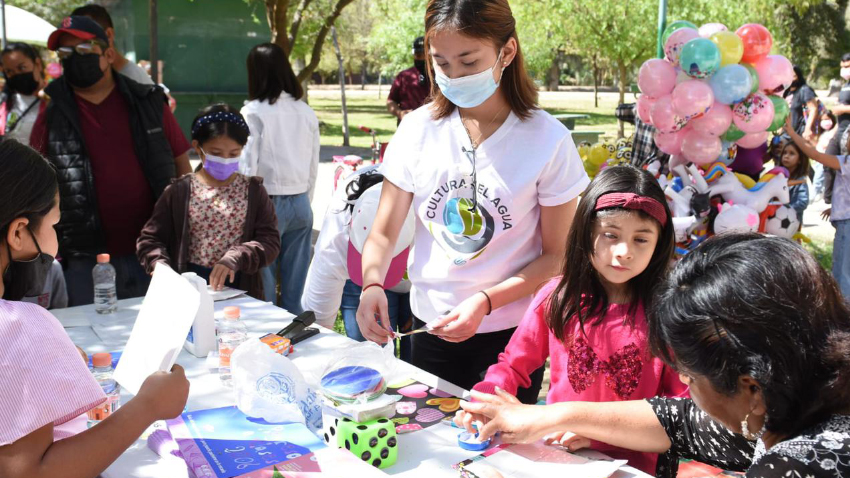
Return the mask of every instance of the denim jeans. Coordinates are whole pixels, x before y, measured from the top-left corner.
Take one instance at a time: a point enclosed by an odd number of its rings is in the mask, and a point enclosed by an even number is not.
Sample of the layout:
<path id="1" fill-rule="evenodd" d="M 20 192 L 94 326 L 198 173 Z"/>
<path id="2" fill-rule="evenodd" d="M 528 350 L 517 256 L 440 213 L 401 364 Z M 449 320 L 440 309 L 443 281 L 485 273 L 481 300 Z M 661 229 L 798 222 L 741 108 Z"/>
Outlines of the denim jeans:
<path id="1" fill-rule="evenodd" d="M 96 262 L 96 257 L 92 256 L 64 259 L 65 264 L 64 273 L 68 294 L 68 307 L 92 304 L 94 297 L 94 286 L 92 272 Z M 116 286 L 118 299 L 141 297 L 146 294 L 151 279 L 139 262 L 135 254 L 120 256 L 112 256 L 110 262 L 116 270 Z"/>
<path id="2" fill-rule="evenodd" d="M 833 246 L 833 275 L 836 280 L 845 299 L 850 301 L 850 249 L 850 219 L 834 221 L 832 223 L 836 229 Z"/>
<path id="3" fill-rule="evenodd" d="M 296 315 L 303 312 L 300 303 L 311 258 L 311 238 L 313 223 L 313 216 L 308 193 L 285 196 L 271 196 L 278 220 L 278 230 L 281 235 L 280 255 L 268 266 L 261 269 L 265 299 Z M 280 298 L 275 294 L 278 276 L 280 280 Z"/>
<path id="4" fill-rule="evenodd" d="M 361 333 L 356 320 L 356 313 L 359 306 L 362 288 L 351 281 L 347 279 L 343 292 L 341 305 L 340 309 L 344 323 L 347 337 L 362 342 L 366 340 Z M 388 311 L 392 329 L 400 332 L 409 331 L 412 324 L 412 313 L 410 308 L 409 293 L 403 294 L 390 291 L 385 291 L 388 303 Z M 399 357 L 406 362 L 410 362 L 411 356 L 410 337 L 404 337 L 400 339 Z"/>
<path id="5" fill-rule="evenodd" d="M 812 196 L 813 197 L 819 194 L 823 195 L 825 186 L 824 166 L 820 163 L 816 161 L 811 161 L 811 170 L 814 171 L 813 188 L 814 190 Z"/>

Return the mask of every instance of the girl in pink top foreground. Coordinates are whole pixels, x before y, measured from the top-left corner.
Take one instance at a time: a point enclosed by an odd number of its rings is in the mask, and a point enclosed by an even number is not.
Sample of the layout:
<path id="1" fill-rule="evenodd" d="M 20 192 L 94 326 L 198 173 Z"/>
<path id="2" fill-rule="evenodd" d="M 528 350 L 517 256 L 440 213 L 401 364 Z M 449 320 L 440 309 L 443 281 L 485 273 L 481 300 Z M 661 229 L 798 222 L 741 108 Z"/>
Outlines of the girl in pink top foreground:
<path id="1" fill-rule="evenodd" d="M 647 324 L 643 309 L 650 305 L 653 288 L 666 272 L 672 257 L 674 238 L 671 216 L 663 192 L 655 179 L 646 172 L 630 166 L 618 166 L 605 169 L 596 177 L 582 196 L 569 236 L 562 277 L 551 279 L 537 294 L 498 362 L 489 368 L 483 381 L 474 386 L 475 390 L 493 394 L 498 387 L 512 394 L 530 383 L 529 376 L 551 357 L 551 383 L 546 402 L 579 401 L 597 402 L 631 400 L 659 396 L 682 396 L 687 394 L 687 388 L 672 370 L 650 355 L 647 339 Z M 593 447 L 618 459 L 627 459 L 632 466 L 654 475 L 657 455 L 628 451 L 595 442 Z M 462 419 L 468 422 L 482 417 L 472 416 L 461 411 Z M 560 443 L 566 431 L 548 439 Z"/>
<path id="2" fill-rule="evenodd" d="M 156 420 L 172 418 L 180 414 L 186 402 L 189 386 L 181 367 L 176 364 L 171 372 L 157 372 L 148 377 L 135 397 L 99 424 L 76 435 L 58 433 L 58 428 L 105 400 L 104 394 L 59 322 L 48 312 L 37 305 L 19 302 L 21 298 L 40 292 L 59 246 L 55 227 L 60 219 L 58 187 L 55 169 L 33 150 L 11 139 L 0 143 L 0 267 L 3 276 L 0 282 L 0 409 L 0 478 L 34 478 L 60 476 L 67 478 L 93 478 L 104 470 Z"/>

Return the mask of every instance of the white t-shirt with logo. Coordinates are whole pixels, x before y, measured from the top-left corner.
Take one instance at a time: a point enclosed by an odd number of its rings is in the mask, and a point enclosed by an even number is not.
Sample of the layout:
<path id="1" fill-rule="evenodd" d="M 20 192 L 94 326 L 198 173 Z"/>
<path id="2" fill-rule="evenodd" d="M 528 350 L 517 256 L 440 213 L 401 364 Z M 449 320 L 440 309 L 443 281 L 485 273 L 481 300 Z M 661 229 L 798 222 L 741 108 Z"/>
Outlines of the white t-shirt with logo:
<path id="1" fill-rule="evenodd" d="M 540 206 L 552 207 L 567 203 L 579 195 L 589 182 L 569 130 L 545 111 L 535 110 L 528 120 L 523 121 L 512 113 L 498 130 L 481 144 L 475 152 L 478 208 L 474 214 L 469 212 L 473 201 L 471 155 L 462 151 L 471 149 L 470 141 L 456 109 L 448 118 L 433 120 L 428 105 L 405 116 L 387 149 L 382 170 L 385 178 L 401 189 L 414 194 L 413 206 L 417 219 L 414 246 L 409 258 L 408 273 L 412 283 L 411 304 L 414 315 L 426 322 L 433 321 L 479 291 L 493 286 L 518 273 L 542 253 Z M 516 327 L 533 298 L 529 296 L 494 311 L 482 321 L 477 333 L 493 332 Z"/>

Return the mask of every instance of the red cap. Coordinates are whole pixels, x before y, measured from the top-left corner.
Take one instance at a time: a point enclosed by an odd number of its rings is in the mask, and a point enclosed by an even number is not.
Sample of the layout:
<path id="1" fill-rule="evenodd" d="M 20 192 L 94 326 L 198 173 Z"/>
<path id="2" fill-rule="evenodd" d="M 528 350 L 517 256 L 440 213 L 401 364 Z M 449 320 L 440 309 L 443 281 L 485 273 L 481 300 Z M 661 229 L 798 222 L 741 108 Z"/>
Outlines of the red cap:
<path id="1" fill-rule="evenodd" d="M 97 263 L 109 263 L 110 261 L 110 255 L 108 254 L 98 254 L 97 257 Z"/>
<path id="2" fill-rule="evenodd" d="M 84 16 L 70 16 L 63 19 L 57 30 L 53 31 L 48 39 L 47 45 L 48 49 L 54 51 L 59 48 L 59 40 L 64 33 L 66 33 L 84 40 L 99 39 L 108 45 L 108 38 L 103 28 L 91 18 Z"/>
<path id="3" fill-rule="evenodd" d="M 92 362 L 94 367 L 104 367 L 111 366 L 112 360 L 111 353 L 104 352 L 102 353 L 97 353 L 92 356 Z"/>
<path id="4" fill-rule="evenodd" d="M 241 314 L 240 308 L 237 306 L 229 306 L 224 308 L 224 316 L 226 319 L 235 320 L 239 319 Z"/>

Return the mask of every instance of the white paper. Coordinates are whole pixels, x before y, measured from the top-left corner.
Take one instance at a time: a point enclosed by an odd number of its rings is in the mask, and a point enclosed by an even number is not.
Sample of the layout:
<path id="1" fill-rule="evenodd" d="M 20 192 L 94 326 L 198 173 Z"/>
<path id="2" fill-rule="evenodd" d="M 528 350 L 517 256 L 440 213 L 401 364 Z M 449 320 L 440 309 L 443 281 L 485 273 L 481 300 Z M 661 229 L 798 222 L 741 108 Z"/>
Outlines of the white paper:
<path id="1" fill-rule="evenodd" d="M 542 476 L 573 476 L 585 478 L 608 478 L 622 466 L 626 465 L 626 460 L 606 461 L 593 460 L 570 453 L 563 449 L 546 445 L 541 441 L 525 445 L 513 445 L 497 452 L 483 459 L 467 465 L 465 469 L 482 477 L 489 476 L 488 471 L 494 469 L 499 471 L 504 478 L 534 478 Z"/>
<path id="2" fill-rule="evenodd" d="M 227 300 L 246 294 L 246 291 L 244 291 L 228 287 L 225 286 L 222 290 L 216 291 L 212 289 L 214 288 L 208 286 L 208 291 L 214 302 L 222 301 Z"/>
<path id="3" fill-rule="evenodd" d="M 115 380 L 133 395 L 137 394 L 144 380 L 153 372 L 170 370 L 182 348 L 199 307 L 200 299 L 197 289 L 168 266 L 161 262 L 156 264 L 151 283 L 132 331 L 114 375 Z"/>

